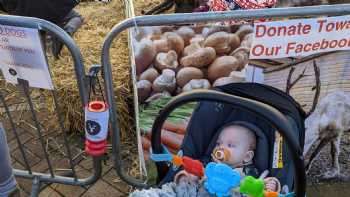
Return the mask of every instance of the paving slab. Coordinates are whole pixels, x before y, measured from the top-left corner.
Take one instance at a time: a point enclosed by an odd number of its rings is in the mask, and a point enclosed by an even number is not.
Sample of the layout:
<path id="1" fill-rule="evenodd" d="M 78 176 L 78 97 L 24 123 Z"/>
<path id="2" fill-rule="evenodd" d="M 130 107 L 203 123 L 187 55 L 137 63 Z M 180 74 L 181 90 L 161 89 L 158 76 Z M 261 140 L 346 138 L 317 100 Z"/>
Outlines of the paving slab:
<path id="1" fill-rule="evenodd" d="M 27 148 L 24 145 L 24 149 L 25 155 L 27 159 L 29 166 L 33 166 L 37 164 L 41 159 L 38 157 Z M 24 166 L 25 165 L 23 157 L 21 153 L 20 149 L 16 149 L 16 150 L 10 153 L 12 158 L 18 162 L 22 165 Z"/>
<path id="2" fill-rule="evenodd" d="M 114 187 L 120 191 L 125 194 L 128 194 L 132 189 L 132 187 L 124 182 L 118 177 L 114 168 L 113 168 L 106 173 L 106 174 L 102 179 L 104 180 Z"/>
<path id="3" fill-rule="evenodd" d="M 49 187 L 47 187 L 40 192 L 39 197 L 63 197 L 63 196 L 52 188 L 48 186 Z"/>
<path id="4" fill-rule="evenodd" d="M 24 144 L 30 140 L 34 138 L 33 137 L 30 133 L 23 132 L 23 134 L 22 132 L 20 136 L 19 134 L 20 143 L 23 144 Z M 10 151 L 12 151 L 16 150 L 19 146 L 18 142 L 16 138 L 12 138 L 12 140 L 7 142 L 9 143 L 8 144 Z"/>
<path id="5" fill-rule="evenodd" d="M 70 185 L 56 184 L 52 184 L 51 187 L 55 189 L 57 191 L 64 196 L 68 197 L 72 196 L 73 197 L 77 197 L 81 195 L 85 192 L 86 192 L 89 187 L 74 186 Z M 75 169 L 75 170 L 77 174 L 78 178 L 86 178 L 90 176 L 91 176 L 91 172 L 82 168 L 78 166 Z"/>
<path id="6" fill-rule="evenodd" d="M 82 197 L 98 197 L 96 196 L 103 197 L 117 197 L 128 196 L 115 189 L 110 185 L 106 182 L 102 180 L 99 180 L 92 186 L 88 189 L 88 191 L 83 194 Z"/>
<path id="7" fill-rule="evenodd" d="M 93 170 L 93 166 L 92 157 L 88 156 L 79 163 L 79 166 L 83 167 L 85 169 L 89 170 Z M 112 170 L 113 164 L 113 163 L 111 159 L 109 159 L 107 160 L 102 162 L 102 176 L 106 174 L 111 168 Z"/>

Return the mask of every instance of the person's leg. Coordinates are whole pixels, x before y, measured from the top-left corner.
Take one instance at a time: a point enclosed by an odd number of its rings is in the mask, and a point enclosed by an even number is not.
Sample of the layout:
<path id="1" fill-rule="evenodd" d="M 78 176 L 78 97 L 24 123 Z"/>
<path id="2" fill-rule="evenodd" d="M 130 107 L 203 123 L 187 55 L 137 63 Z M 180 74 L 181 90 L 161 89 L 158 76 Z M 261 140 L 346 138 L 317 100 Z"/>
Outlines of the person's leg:
<path id="1" fill-rule="evenodd" d="M 13 174 L 13 170 L 11 164 L 11 158 L 10 160 L 8 145 L 6 139 L 5 131 L 1 123 L 0 124 L 0 196 L 4 195 L 7 196 L 11 194 L 12 195 L 16 189 L 16 181 Z"/>
<path id="2" fill-rule="evenodd" d="M 76 11 L 75 10 L 71 10 L 68 14 L 68 15 L 64 17 L 62 24 L 60 25 L 66 32 L 72 36 L 82 25 L 84 20 L 82 16 Z M 52 37 L 52 52 L 56 59 L 57 57 L 58 59 L 61 49 L 62 51 L 63 45 L 63 43 L 57 38 L 56 37 Z"/>

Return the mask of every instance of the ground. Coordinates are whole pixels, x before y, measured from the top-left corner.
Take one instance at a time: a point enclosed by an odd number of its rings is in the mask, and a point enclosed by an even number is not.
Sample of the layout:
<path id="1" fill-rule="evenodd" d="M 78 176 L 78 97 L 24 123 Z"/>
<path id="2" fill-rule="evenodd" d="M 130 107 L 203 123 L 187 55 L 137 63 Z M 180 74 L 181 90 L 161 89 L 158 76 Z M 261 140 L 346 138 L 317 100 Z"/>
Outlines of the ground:
<path id="1" fill-rule="evenodd" d="M 92 185 L 86 187 L 72 186 L 57 184 L 43 185 L 42 190 L 39 196 L 46 197 L 58 196 L 62 197 L 95 196 L 103 196 L 110 195 L 118 197 L 119 196 L 126 196 L 132 188 L 119 179 L 113 166 L 113 160 L 109 158 L 103 163 L 102 172 L 102 178 Z M 23 146 L 28 163 L 32 171 L 39 172 L 48 173 L 48 166 L 41 143 L 38 139 L 37 129 L 32 128 L 30 117 L 27 112 L 23 112 L 23 117 L 14 119 L 17 124 L 17 131 L 21 142 Z M 64 145 L 62 132 L 56 131 L 50 132 L 47 130 L 42 130 L 44 145 L 45 149 L 49 154 L 50 161 L 56 174 L 60 174 L 63 173 L 62 169 L 68 169 L 69 165 L 66 148 Z M 77 135 L 68 135 L 68 143 L 75 162 L 76 162 L 75 168 L 78 178 L 86 178 L 92 175 L 92 158 L 82 152 L 84 144 L 82 136 Z M 6 118 L 3 123 L 6 130 L 8 145 L 9 145 L 13 168 L 17 169 L 26 170 L 25 162 L 20 151 L 14 132 L 10 128 L 9 123 Z M 21 192 L 21 197 L 29 196 L 31 191 L 32 184 L 32 180 L 29 180 L 21 178 L 16 178 Z M 38 120 L 43 119 L 39 115 Z"/>
<path id="2" fill-rule="evenodd" d="M 319 178 L 319 175 L 323 173 L 325 170 L 330 168 L 331 164 L 330 144 L 327 145 L 327 146 L 323 148 L 320 154 L 316 159 L 312 165 L 310 170 L 308 174 L 308 182 L 311 183 L 316 183 L 323 182 L 330 183 L 339 182 L 339 180 L 323 180 Z M 341 175 L 344 176 L 344 181 L 349 181 L 350 179 L 350 162 L 349 158 L 350 152 L 350 137 L 347 133 L 342 136 L 341 145 L 341 149 L 339 157 L 340 169 Z"/>

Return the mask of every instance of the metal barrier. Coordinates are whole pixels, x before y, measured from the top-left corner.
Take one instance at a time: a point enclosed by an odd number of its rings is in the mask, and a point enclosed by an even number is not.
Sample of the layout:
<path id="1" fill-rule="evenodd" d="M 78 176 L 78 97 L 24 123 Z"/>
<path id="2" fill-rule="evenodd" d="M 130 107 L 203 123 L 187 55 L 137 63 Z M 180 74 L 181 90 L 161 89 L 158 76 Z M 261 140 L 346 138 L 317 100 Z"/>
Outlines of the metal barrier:
<path id="1" fill-rule="evenodd" d="M 39 145 L 43 152 L 43 159 L 45 160 L 48 167 L 48 173 L 35 172 L 30 164 L 31 161 L 25 151 L 24 143 L 21 141 L 19 133 L 20 130 L 15 120 L 17 117 L 11 114 L 10 106 L 7 102 L 6 95 L 1 88 L 0 93 L 0 101 L 2 105 L 3 114 L 7 117 L 8 125 L 11 131 L 7 128 L 8 132 L 13 132 L 16 141 L 17 141 L 20 154 L 23 159 L 25 170 L 14 169 L 15 176 L 33 180 L 32 187 L 31 196 L 37 196 L 40 191 L 40 187 L 42 183 L 55 183 L 82 186 L 89 185 L 97 181 L 101 175 L 101 163 L 102 157 L 93 157 L 93 173 L 87 178 L 78 178 L 76 167 L 76 163 L 74 162 L 72 150 L 67 135 L 67 129 L 64 128 L 62 113 L 60 113 L 61 107 L 57 93 L 55 90 L 46 90 L 52 94 L 54 110 L 54 115 L 58 120 L 57 125 L 62 133 L 62 143 L 66 150 L 65 158 L 67 158 L 69 163 L 68 175 L 60 175 L 56 173 L 51 160 L 44 141 L 43 126 L 38 117 L 39 110 L 35 107 L 31 93 L 34 88 L 29 88 L 28 81 L 24 80 L 18 79 L 18 85 L 14 86 L 19 89 L 18 93 L 26 99 L 22 100 L 29 105 L 28 111 L 30 111 L 29 115 L 33 123 L 33 130 L 35 130 Z M 0 16 L 0 24 L 9 26 L 36 29 L 41 32 L 45 32 L 57 37 L 65 44 L 72 56 L 74 64 L 74 69 L 80 96 L 82 109 L 88 102 L 88 94 L 85 79 L 86 79 L 82 56 L 79 49 L 70 36 L 63 30 L 57 26 L 47 21 L 35 18 L 12 16 L 4 16 Z"/>
<path id="2" fill-rule="evenodd" d="M 123 163 L 120 154 L 120 135 L 118 125 L 116 104 L 113 83 L 113 78 L 111 70 L 110 52 L 111 45 L 114 39 L 123 31 L 129 28 L 137 26 L 156 26 L 165 25 L 186 24 L 190 24 L 202 22 L 213 22 L 229 20 L 237 20 L 282 17 L 289 17 L 333 15 L 345 15 L 350 13 L 350 4 L 342 4 L 340 5 L 312 6 L 308 7 L 288 8 L 278 8 L 254 10 L 240 10 L 225 12 L 190 13 L 182 14 L 171 14 L 148 16 L 140 16 L 127 19 L 114 26 L 107 36 L 104 42 L 102 52 L 102 63 L 104 74 L 105 88 L 107 96 L 107 101 L 110 107 L 110 120 L 112 132 L 112 136 L 113 154 L 115 158 L 114 164 L 118 175 L 126 182 L 131 185 L 138 187 L 148 187 L 144 180 L 138 180 L 127 175 L 123 169 Z M 305 183 L 304 177 L 296 175 L 296 183 Z M 306 192 L 302 188 L 298 190 L 296 185 L 297 196 L 299 197 Z M 300 159 L 295 166 L 303 166 Z M 298 155 L 292 155 L 297 159 Z"/>

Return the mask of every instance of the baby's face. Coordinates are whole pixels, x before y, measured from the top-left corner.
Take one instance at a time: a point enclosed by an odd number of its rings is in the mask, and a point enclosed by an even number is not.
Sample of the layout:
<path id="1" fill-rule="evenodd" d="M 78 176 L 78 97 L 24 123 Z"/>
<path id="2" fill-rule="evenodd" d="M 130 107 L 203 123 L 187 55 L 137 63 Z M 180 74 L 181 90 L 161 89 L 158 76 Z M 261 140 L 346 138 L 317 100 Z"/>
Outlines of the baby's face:
<path id="1" fill-rule="evenodd" d="M 255 143 L 255 139 L 251 139 L 253 135 L 249 135 L 249 131 L 243 128 L 234 126 L 230 126 L 222 130 L 218 138 L 215 149 L 225 149 L 229 151 L 229 158 L 223 162 L 233 167 L 238 167 L 242 165 L 244 163 L 250 162 L 253 158 L 254 154 L 253 150 L 249 150 L 251 149 L 251 143 Z M 215 162 L 215 160 L 217 159 L 213 158 Z"/>

